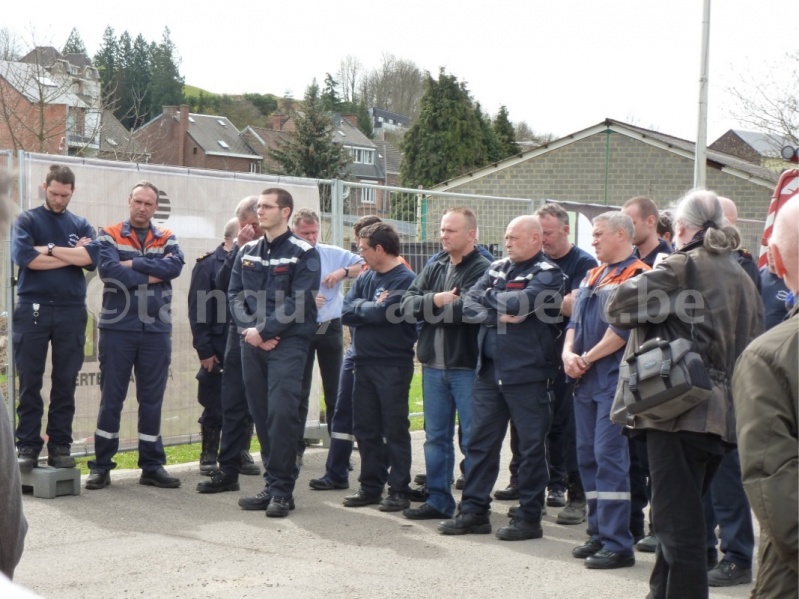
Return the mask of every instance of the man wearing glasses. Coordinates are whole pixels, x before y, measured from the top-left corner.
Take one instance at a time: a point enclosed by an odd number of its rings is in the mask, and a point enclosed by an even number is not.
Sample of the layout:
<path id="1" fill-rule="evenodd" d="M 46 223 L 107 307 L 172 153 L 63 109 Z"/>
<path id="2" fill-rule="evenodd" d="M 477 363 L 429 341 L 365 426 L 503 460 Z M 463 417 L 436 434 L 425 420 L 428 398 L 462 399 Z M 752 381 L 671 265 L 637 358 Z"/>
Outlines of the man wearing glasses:
<path id="1" fill-rule="evenodd" d="M 409 507 L 411 454 L 408 395 L 413 373 L 414 344 L 416 340 L 416 322 L 412 319 L 404 319 L 400 311 L 400 300 L 415 278 L 413 272 L 404 265 L 399 255 L 400 243 L 398 234 L 390 224 L 380 222 L 361 229 L 358 241 L 359 252 L 369 269 L 358 278 L 344 299 L 342 323 L 352 327 L 355 368 L 353 400 L 354 414 L 353 432 L 358 444 L 361 460 L 360 487 L 357 493 L 346 497 L 343 502 L 346 507 L 361 507 L 378 503 L 380 511 L 401 511 Z M 387 482 L 390 494 L 383 500 L 382 493 Z M 384 458 L 387 451 L 389 468 L 387 473 Z"/>
<path id="2" fill-rule="evenodd" d="M 297 471 L 296 448 L 304 423 L 300 422 L 299 411 L 303 372 L 311 339 L 316 330 L 317 310 L 314 296 L 320 285 L 320 262 L 318 252 L 312 245 L 293 234 L 288 225 L 294 206 L 291 194 L 282 188 L 270 188 L 262 192 L 257 202 L 257 216 L 264 236 L 248 243 L 240 250 L 233 268 L 228 294 L 232 317 L 241 335 L 243 381 L 251 414 L 258 428 L 265 426 L 268 437 L 268 461 L 265 465 L 266 485 L 270 499 L 266 512 L 266 517 L 286 517 L 294 507 L 293 492 Z"/>

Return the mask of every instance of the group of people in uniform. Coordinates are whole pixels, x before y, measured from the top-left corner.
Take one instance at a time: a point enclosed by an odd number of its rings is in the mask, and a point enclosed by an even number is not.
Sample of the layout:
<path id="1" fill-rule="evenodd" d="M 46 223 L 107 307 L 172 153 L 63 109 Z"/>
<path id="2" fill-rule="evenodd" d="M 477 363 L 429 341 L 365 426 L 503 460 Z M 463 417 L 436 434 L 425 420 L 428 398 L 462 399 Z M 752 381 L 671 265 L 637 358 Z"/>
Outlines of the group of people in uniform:
<path id="1" fill-rule="evenodd" d="M 330 445 L 324 474 L 308 481 L 314 491 L 348 489 L 354 441 L 360 454 L 359 487 L 342 502 L 353 509 L 370 505 L 417 520 L 437 520 L 441 535 L 490 534 L 492 493 L 498 478 L 502 443 L 510 425 L 512 459 L 509 485 L 493 497 L 519 501 L 495 536 L 508 541 L 541 538 L 546 507 L 559 507 L 558 524 L 588 523 L 588 540 L 571 552 L 592 570 L 634 566 L 636 549 L 656 552 L 649 597 L 707 597 L 707 587 L 751 582 L 754 543 L 749 496 L 771 552 L 760 559 L 763 588 L 796 569 L 796 520 L 792 519 L 792 552 L 782 551 L 785 534 L 770 527 L 767 463 L 734 448 L 771 442 L 761 428 L 735 420 L 736 410 L 750 413 L 765 383 L 754 353 L 735 362 L 764 328 L 763 299 L 779 323 L 778 295 L 797 291 L 796 200 L 786 206 L 775 227 L 774 258 L 763 284 L 751 256 L 740 250 L 734 202 L 702 189 L 685 194 L 668 220 L 649 197 L 637 197 L 593 219 L 592 245 L 596 259 L 570 241 L 570 215 L 554 203 L 512 220 L 505 231 L 505 257 L 497 260 L 478 243 L 477 215 L 465 206 L 446 209 L 440 224 L 441 249 L 416 275 L 401 255 L 400 237 L 393 226 L 369 215 L 354 223 L 355 252 L 319 242 L 320 218 L 313 210 L 295 209 L 292 196 L 280 187 L 241 200 L 218 248 L 199 259 L 193 270 L 188 304 L 194 344 L 199 359 L 198 400 L 202 406 L 201 494 L 240 490 L 239 474 L 261 473 L 248 452 L 253 426 L 260 443 L 265 485 L 260 493 L 237 501 L 243 510 L 264 510 L 267 517 L 286 517 L 295 508 L 294 487 L 302 464 L 303 438 L 315 361 L 321 375 Z M 129 219 L 95 233 L 86 220 L 66 210 L 76 184 L 69 168 L 55 165 L 46 176 L 44 205 L 21 214 L 15 226 L 11 253 L 20 270 L 13 339 L 20 381 L 17 440 L 19 470 L 35 468 L 41 448 L 42 380 L 48 345 L 52 346 L 54 382 L 48 413 L 48 464 L 58 468 L 75 466 L 70 450 L 76 376 L 81 367 L 86 318 L 84 269 L 98 269 L 104 285 L 99 344 L 102 395 L 87 490 L 108 486 L 119 441 L 120 414 L 132 371 L 137 379 L 140 484 L 175 489 L 181 481 L 166 471 L 159 418 L 171 354 L 171 281 L 181 273 L 185 261 L 174 234 L 152 222 L 160 194 L 151 182 L 136 183 L 128 197 Z M 714 382 L 711 398 L 672 422 L 657 422 L 625 414 L 619 392 L 619 364 L 636 348 L 630 331 L 641 341 L 655 335 L 686 335 L 692 338 Z M 422 365 L 425 472 L 413 489 L 408 397 L 416 357 Z M 656 314 L 641 302 L 649 288 L 674 296 L 690 288 L 702 298 L 689 327 L 670 301 Z M 786 379 L 786 411 L 796 404 L 796 371 L 778 360 L 768 376 Z M 796 307 L 776 350 L 796 360 Z M 461 455 L 458 502 L 453 493 L 457 440 Z M 657 233 L 670 224 L 677 251 Z M 721 533 L 722 561 L 717 557 L 717 525 Z M 351 342 L 344 350 L 344 327 L 349 327 Z M 796 446 L 791 471 L 796 485 Z M 643 515 L 650 503 L 649 528 Z"/>

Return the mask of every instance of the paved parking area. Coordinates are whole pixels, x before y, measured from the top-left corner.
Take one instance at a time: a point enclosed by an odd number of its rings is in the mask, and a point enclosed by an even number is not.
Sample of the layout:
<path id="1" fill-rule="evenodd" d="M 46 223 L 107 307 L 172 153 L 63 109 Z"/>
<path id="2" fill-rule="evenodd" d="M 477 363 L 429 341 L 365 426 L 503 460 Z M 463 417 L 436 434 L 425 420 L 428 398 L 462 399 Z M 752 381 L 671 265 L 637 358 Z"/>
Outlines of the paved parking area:
<path id="1" fill-rule="evenodd" d="M 589 571 L 569 553 L 585 539 L 585 525 L 568 527 L 555 524 L 556 509 L 544 517 L 544 539 L 515 542 L 500 541 L 493 535 L 442 536 L 436 532 L 436 521 L 409 521 L 400 514 L 378 512 L 377 507 L 343 508 L 340 500 L 351 491 L 311 491 L 307 481 L 322 474 L 327 450 L 309 447 L 295 493 L 296 508 L 287 519 L 267 519 L 262 512 L 243 512 L 236 505 L 240 493 L 201 495 L 194 491 L 201 478 L 196 463 L 168 468 L 183 480 L 180 490 L 159 489 L 138 485 L 138 471 L 112 472 L 112 485 L 106 489 L 50 499 L 25 498 L 25 508 L 30 524 L 26 550 L 14 580 L 48 599 L 97 598 L 256 598 L 307 599 L 316 597 L 351 599 L 394 598 L 404 599 L 491 598 L 603 599 L 642 598 L 647 595 L 647 581 L 655 556 L 638 553 L 636 567 L 612 571 Z M 711 598 L 748 598 L 751 585 L 726 589 L 711 589 Z M 413 436 L 414 473 L 423 472 L 423 432 L 415 432 Z M 493 502 L 493 530 L 505 524 L 509 502 Z M 254 494 L 263 487 L 260 477 L 241 477 L 242 494 Z M 497 488 L 507 485 L 507 469 L 502 470 Z"/>

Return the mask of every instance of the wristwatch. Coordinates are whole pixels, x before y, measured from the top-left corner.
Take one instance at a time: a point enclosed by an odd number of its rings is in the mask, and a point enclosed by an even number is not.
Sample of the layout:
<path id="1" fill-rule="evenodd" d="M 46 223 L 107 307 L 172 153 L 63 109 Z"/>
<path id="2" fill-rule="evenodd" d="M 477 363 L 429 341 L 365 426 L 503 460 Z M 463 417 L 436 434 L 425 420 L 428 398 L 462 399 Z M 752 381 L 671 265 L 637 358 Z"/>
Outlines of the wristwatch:
<path id="1" fill-rule="evenodd" d="M 586 367 L 590 367 L 593 363 L 587 359 L 587 352 L 583 352 L 580 358 L 583 362 Z"/>
<path id="2" fill-rule="evenodd" d="M 55 244 L 51 242 L 47 244 L 48 254 L 48 256 L 52 256 L 54 247 L 55 247 Z"/>

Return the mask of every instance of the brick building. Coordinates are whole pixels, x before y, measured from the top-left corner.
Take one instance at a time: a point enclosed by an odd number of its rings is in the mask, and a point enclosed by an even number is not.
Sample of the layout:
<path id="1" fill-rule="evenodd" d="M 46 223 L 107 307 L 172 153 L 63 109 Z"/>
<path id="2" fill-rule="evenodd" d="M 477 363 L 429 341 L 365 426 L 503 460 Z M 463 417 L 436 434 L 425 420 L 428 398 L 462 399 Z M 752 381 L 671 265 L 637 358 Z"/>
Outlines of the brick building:
<path id="1" fill-rule="evenodd" d="M 260 166 L 263 156 L 253 151 L 244 140 L 236 127 L 225 117 L 190 113 L 187 104 L 179 107 L 165 106 L 162 114 L 137 129 L 134 134 L 135 139 L 144 146 L 149 154 L 151 163 L 195 168 L 242 172 L 260 172 Z"/>

